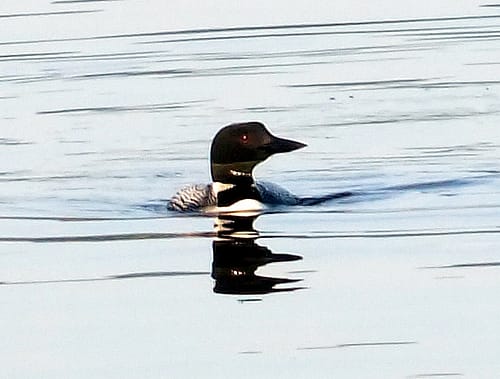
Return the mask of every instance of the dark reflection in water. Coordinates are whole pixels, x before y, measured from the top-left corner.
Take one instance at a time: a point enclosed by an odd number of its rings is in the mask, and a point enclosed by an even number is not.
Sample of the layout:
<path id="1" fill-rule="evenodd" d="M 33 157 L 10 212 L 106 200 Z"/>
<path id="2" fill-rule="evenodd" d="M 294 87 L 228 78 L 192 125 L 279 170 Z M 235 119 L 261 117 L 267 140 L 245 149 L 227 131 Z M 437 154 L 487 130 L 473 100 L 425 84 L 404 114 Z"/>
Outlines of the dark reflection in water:
<path id="1" fill-rule="evenodd" d="M 302 257 L 297 255 L 280 253 L 276 254 L 266 247 L 255 243 L 259 233 L 252 226 L 257 216 L 241 216 L 228 215 L 217 217 L 217 237 L 213 242 L 213 252 L 212 277 L 215 281 L 214 292 L 224 294 L 264 294 L 276 292 L 290 292 L 305 287 L 298 287 L 276 288 L 277 285 L 297 282 L 302 279 L 279 278 L 262 276 L 256 274 L 257 269 L 270 263 L 300 260 Z"/>
<path id="2" fill-rule="evenodd" d="M 299 255 L 281 253 L 275 254 L 269 248 L 257 244 L 258 232 L 254 229 L 253 223 L 257 217 L 232 216 L 219 216 L 216 223 L 217 229 L 215 233 L 206 233 L 203 237 L 215 236 L 213 243 L 213 259 L 211 276 L 215 281 L 214 292 L 223 294 L 244 295 L 259 295 L 277 292 L 289 292 L 304 288 L 299 286 L 280 288 L 275 287 L 279 285 L 298 282 L 303 279 L 295 279 L 261 276 L 256 274 L 257 269 L 271 263 L 293 261 L 303 259 Z M 106 281 L 113 280 L 145 279 L 172 277 L 202 276 L 210 274 L 207 271 L 165 271 L 133 272 L 97 277 L 81 278 L 75 277 L 71 278 L 36 280 L 25 280 L 5 282 L 0 282 L 0 286 L 11 285 L 73 283 Z M 99 240 L 99 236 L 82 236 L 80 237 L 59 237 L 44 239 L 45 242 L 95 241 Z M 136 235 L 130 238 L 151 238 L 150 235 L 140 236 Z M 259 299 L 245 299 L 244 301 L 256 301 Z M 110 240 L 108 235 L 106 240 Z"/>

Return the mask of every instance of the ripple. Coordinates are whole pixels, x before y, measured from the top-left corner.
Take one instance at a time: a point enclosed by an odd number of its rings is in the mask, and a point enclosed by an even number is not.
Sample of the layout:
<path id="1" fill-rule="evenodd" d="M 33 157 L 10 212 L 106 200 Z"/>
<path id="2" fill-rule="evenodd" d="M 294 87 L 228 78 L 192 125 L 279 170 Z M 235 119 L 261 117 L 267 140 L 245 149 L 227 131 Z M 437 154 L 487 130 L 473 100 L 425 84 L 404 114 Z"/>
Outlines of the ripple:
<path id="1" fill-rule="evenodd" d="M 66 58 L 71 56 L 78 52 L 72 51 L 62 51 L 60 52 L 32 52 L 28 53 L 8 54 L 0 55 L 0 61 L 31 61 L 52 60 L 56 58 L 60 58 L 62 57 Z"/>
<path id="2" fill-rule="evenodd" d="M 372 89 L 393 89 L 397 88 L 404 89 L 445 89 L 462 87 L 481 86 L 488 86 L 500 84 L 500 80 L 465 81 L 436 81 L 437 78 L 405 78 L 401 79 L 393 79 L 370 81 L 348 82 L 328 82 L 295 84 L 285 85 L 285 87 L 292 88 L 347 88 L 350 90 L 361 89 L 365 90 Z"/>
<path id="3" fill-rule="evenodd" d="M 463 268 L 475 268 L 492 267 L 496 267 L 500 266 L 500 262 L 481 262 L 477 263 L 464 263 L 447 265 L 439 266 L 433 266 L 421 267 L 424 269 L 442 269 Z"/>
<path id="4" fill-rule="evenodd" d="M 133 33 L 112 34 L 89 37 L 62 38 L 52 39 L 38 39 L 0 42 L 0 45 L 33 44 L 60 42 L 81 41 L 125 38 L 135 38 L 154 37 L 170 35 L 217 33 L 227 33 L 251 31 L 279 30 L 298 29 L 325 28 L 370 25 L 396 25 L 408 23 L 427 23 L 471 20 L 487 20 L 500 18 L 500 15 L 477 15 L 475 16 L 437 17 L 406 19 L 380 20 L 371 20 L 351 22 L 315 23 L 290 24 L 274 25 L 266 25 L 231 27 L 186 29 L 153 32 Z M 86 13 L 99 11 L 65 11 L 70 13 L 79 12 Z M 57 14 L 57 12 L 48 12 L 46 13 Z M 34 13 L 25 15 L 37 15 Z M 20 18 L 23 14 L 19 14 Z M 60 11 L 59 14 L 64 14 Z M 452 24 L 451 28 L 455 27 Z"/>
<path id="5" fill-rule="evenodd" d="M 296 88 L 321 87 L 340 87 L 379 86 L 388 87 L 396 85 L 411 83 L 421 83 L 426 81 L 429 79 L 417 78 L 412 78 L 408 79 L 396 79 L 384 80 L 370 81 L 348 82 L 332 82 L 320 83 L 300 84 L 296 84 L 288 85 L 285 87 Z"/>
<path id="6" fill-rule="evenodd" d="M 124 1 L 122 0 L 54 0 L 56 1 L 52 1 L 51 4 L 64 4 L 83 3 L 88 3 L 107 2 L 115 2 Z"/>
<path id="7" fill-rule="evenodd" d="M 60 11 L 44 12 L 22 13 L 0 14 L 0 18 L 19 18 L 29 17 L 52 16 L 70 15 L 79 14 L 84 14 L 101 12 L 103 10 L 96 9 L 94 10 L 76 10 Z"/>
<path id="8" fill-rule="evenodd" d="M 170 239 L 175 238 L 193 238 L 197 237 L 206 238 L 212 238 L 216 236 L 215 232 L 189 232 L 187 233 L 132 233 L 120 234 L 98 235 L 72 236 L 37 237 L 0 237 L 0 242 L 22 242 L 45 243 L 57 243 L 80 242 L 94 242 L 115 241 L 138 240 Z"/>
<path id="9" fill-rule="evenodd" d="M 210 272 L 190 271 L 161 271 L 159 272 L 142 272 L 122 274 L 93 278 L 80 278 L 58 279 L 39 280 L 27 281 L 0 282 L 0 286 L 25 285 L 50 284 L 71 283 L 93 282 L 117 280 L 149 278 L 172 277 L 202 276 L 210 275 Z"/>
<path id="10" fill-rule="evenodd" d="M 37 114 L 42 115 L 64 114 L 85 113 L 104 113 L 127 112 L 157 112 L 174 110 L 187 108 L 206 101 L 207 100 L 195 100 L 193 101 L 188 101 L 180 103 L 163 103 L 139 105 L 123 106 L 100 106 L 92 107 L 70 108 L 38 111 Z"/>
<path id="11" fill-rule="evenodd" d="M 30 145 L 34 143 L 32 142 L 24 141 L 15 139 L 7 138 L 0 138 L 0 146 L 13 146 L 26 145 Z"/>
<path id="12" fill-rule="evenodd" d="M 437 146 L 433 146 L 413 147 L 407 148 L 407 150 L 416 150 L 421 152 L 426 155 L 433 154 L 444 154 L 456 152 L 476 152 L 491 151 L 500 148 L 500 145 L 495 144 L 491 142 L 477 142 L 479 143 L 456 145 Z"/>
<path id="13" fill-rule="evenodd" d="M 451 372 L 444 372 L 440 373 L 428 373 L 420 374 L 409 376 L 409 378 L 435 378 L 446 377 L 459 376 L 463 376 L 465 375 L 461 373 Z"/>
<path id="14" fill-rule="evenodd" d="M 380 347 L 389 346 L 412 345 L 418 343 L 415 341 L 391 341 L 387 342 L 368 342 L 352 343 L 348 343 L 326 346 L 322 346 L 300 347 L 296 350 L 316 350 L 337 349 L 342 348 L 365 347 Z"/>
<path id="15" fill-rule="evenodd" d="M 494 227 L 496 228 L 484 229 L 421 230 L 403 231 L 370 231 L 350 232 L 310 231 L 306 233 L 286 233 L 267 231 L 259 234 L 259 238 L 300 239 L 345 239 L 360 238 L 364 239 L 381 238 L 431 237 L 440 236 L 469 235 L 492 234 L 500 234 L 500 227 Z M 116 241 L 139 240 L 173 239 L 196 238 L 212 238 L 216 237 L 216 233 L 212 231 L 199 232 L 169 233 L 135 233 L 84 235 L 64 236 L 28 237 L 0 237 L 0 242 L 15 242 L 50 243 L 89 242 L 101 242 Z"/>
<path id="16" fill-rule="evenodd" d="M 18 177 L 0 178 L 0 182 L 43 182 L 62 181 L 78 179 L 84 179 L 89 178 L 85 175 L 55 175 L 53 176 L 32 176 Z"/>

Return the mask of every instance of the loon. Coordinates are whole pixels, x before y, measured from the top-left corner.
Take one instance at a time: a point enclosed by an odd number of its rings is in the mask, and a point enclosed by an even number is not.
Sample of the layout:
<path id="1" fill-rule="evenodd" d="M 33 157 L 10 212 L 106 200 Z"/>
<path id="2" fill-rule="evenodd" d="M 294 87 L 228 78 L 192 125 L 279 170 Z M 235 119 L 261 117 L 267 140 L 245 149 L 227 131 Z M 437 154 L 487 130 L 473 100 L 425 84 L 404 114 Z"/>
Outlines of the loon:
<path id="1" fill-rule="evenodd" d="M 305 147 L 306 144 L 272 135 L 261 122 L 242 122 L 228 125 L 219 130 L 212 142 L 210 152 L 211 177 L 214 183 L 190 185 L 182 188 L 167 202 L 167 209 L 172 211 L 187 212 L 195 212 L 215 208 L 218 212 L 249 211 L 262 210 L 265 205 L 313 205 L 331 199 L 350 195 L 350 193 L 344 193 L 334 194 L 319 198 L 301 198 L 289 192 L 280 186 L 267 182 L 255 181 L 253 177 L 253 170 L 255 166 L 275 154 L 289 152 Z"/>

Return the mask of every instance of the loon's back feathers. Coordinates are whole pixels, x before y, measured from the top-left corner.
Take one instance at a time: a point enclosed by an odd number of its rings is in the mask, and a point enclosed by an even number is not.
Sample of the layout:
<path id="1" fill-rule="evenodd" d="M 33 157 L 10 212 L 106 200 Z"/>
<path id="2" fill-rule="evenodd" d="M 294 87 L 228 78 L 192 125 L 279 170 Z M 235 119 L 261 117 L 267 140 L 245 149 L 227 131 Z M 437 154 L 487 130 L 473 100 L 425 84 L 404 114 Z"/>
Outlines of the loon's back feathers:
<path id="1" fill-rule="evenodd" d="M 186 212 L 194 212 L 199 211 L 204 208 L 216 205 L 217 196 L 214 190 L 212 184 L 205 185 L 203 184 L 197 184 L 193 185 L 188 185 L 182 188 L 167 202 L 167 210 Z"/>
<path id="2" fill-rule="evenodd" d="M 262 198 L 263 203 L 271 205 L 297 205 L 304 206 L 317 205 L 331 200 L 335 200 L 353 196 L 355 194 L 349 191 L 339 192 L 328 194 L 323 196 L 307 197 L 299 197 L 290 192 L 277 184 L 265 181 L 256 181 L 256 186 Z"/>
<path id="3" fill-rule="evenodd" d="M 214 188 L 213 184 L 195 184 L 183 187 L 170 199 L 167 205 L 168 210 L 187 212 L 196 212 L 208 207 L 217 206 L 217 194 Z M 255 186 L 261 199 L 262 203 L 270 205 L 297 205 L 301 204 L 302 199 L 296 196 L 277 184 L 263 181 L 256 181 Z"/>
<path id="4" fill-rule="evenodd" d="M 264 204 L 279 205 L 300 205 L 301 199 L 287 190 L 280 186 L 276 184 L 270 182 L 262 181 L 257 181 L 256 184 L 257 190 L 258 190 Z"/>

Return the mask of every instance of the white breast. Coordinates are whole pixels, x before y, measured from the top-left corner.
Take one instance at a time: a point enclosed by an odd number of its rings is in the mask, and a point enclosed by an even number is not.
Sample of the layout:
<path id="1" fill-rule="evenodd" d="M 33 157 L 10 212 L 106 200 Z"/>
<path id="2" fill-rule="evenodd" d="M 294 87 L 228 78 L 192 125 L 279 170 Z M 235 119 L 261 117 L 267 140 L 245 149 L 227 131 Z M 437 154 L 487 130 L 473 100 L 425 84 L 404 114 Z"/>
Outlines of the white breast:
<path id="1" fill-rule="evenodd" d="M 226 207 L 213 207 L 205 208 L 204 212 L 208 214 L 221 214 L 236 213 L 241 216 L 254 216 L 266 209 L 266 206 L 262 203 L 254 199 L 245 199 L 238 201 L 231 205 Z"/>
<path id="2" fill-rule="evenodd" d="M 219 207 L 215 206 L 207 207 L 203 209 L 204 213 L 209 214 L 218 214 L 237 213 L 242 216 L 254 216 L 258 214 L 266 208 L 264 204 L 257 200 L 253 199 L 243 199 L 234 203 L 229 206 L 223 207 Z M 216 197 L 219 192 L 230 189 L 236 185 L 218 182 L 215 182 L 211 185 Z"/>

